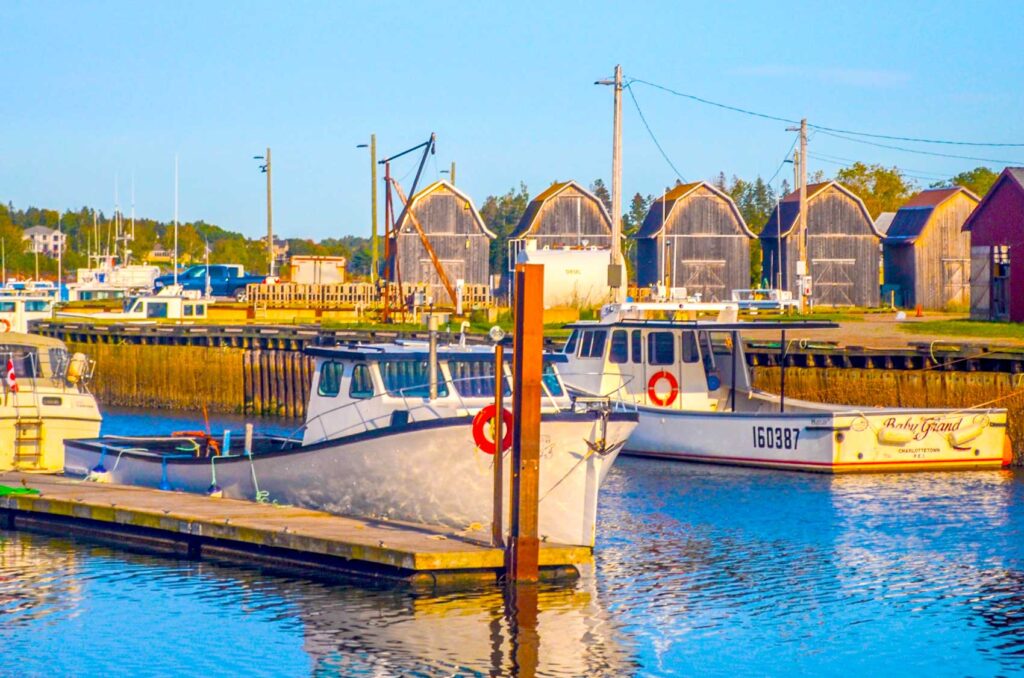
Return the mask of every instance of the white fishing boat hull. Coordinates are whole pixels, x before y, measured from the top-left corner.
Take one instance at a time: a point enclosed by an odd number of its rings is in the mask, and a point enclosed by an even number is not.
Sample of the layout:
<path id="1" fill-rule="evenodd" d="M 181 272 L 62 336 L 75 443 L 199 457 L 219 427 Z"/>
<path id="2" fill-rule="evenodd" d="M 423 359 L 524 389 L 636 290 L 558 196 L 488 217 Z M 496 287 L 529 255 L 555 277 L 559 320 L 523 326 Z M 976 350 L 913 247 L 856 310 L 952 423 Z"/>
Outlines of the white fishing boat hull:
<path id="1" fill-rule="evenodd" d="M 303 506 L 345 515 L 447 526 L 459 530 L 487 529 L 493 518 L 493 457 L 475 448 L 469 417 L 416 421 L 399 428 L 379 429 L 281 452 L 265 452 L 252 458 L 235 455 L 211 459 L 167 458 L 120 450 L 144 448 L 144 439 L 110 438 L 88 441 L 70 441 L 66 447 L 65 472 L 73 476 L 98 475 L 113 483 L 206 493 L 216 484 L 225 497 Z M 539 531 L 542 539 L 554 543 L 590 546 L 594 545 L 598 491 L 621 446 L 636 425 L 636 416 L 611 415 L 605 426 L 593 415 L 565 413 L 543 416 L 540 440 L 540 506 Z M 511 477 L 510 452 L 504 454 L 506 488 Z M 608 450 L 604 455 L 592 451 L 602 447 Z M 505 526 L 509 525 L 507 496 Z"/>
<path id="2" fill-rule="evenodd" d="M 775 413 L 695 412 L 639 407 L 640 422 L 627 442 L 624 454 L 701 462 L 832 473 L 851 472 L 997 468 L 1011 464 L 1012 454 L 1006 434 L 1006 410 L 973 410 L 961 412 L 924 409 L 878 409 Z"/>

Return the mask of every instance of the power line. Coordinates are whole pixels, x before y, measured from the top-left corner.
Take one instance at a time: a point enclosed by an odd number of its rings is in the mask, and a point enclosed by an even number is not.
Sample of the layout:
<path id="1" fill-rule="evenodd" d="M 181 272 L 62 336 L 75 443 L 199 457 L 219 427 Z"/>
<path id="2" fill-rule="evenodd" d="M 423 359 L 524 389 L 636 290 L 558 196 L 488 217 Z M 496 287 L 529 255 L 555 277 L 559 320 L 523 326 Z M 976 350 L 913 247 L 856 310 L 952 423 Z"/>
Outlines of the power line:
<path id="1" fill-rule="evenodd" d="M 973 142 L 954 140 L 947 140 L 880 134 L 841 129 L 808 123 L 808 127 L 824 132 L 899 141 L 961 146 L 984 147 L 999 147 L 1024 148 L 1024 143 L 978 142 Z M 718 102 L 675 90 L 661 85 L 637 78 L 631 78 L 630 83 L 641 83 L 677 96 L 730 111 L 764 119 L 792 124 L 799 124 L 798 120 L 776 116 Z M 1001 160 L 995 160 L 991 162 L 1005 162 Z"/>
<path id="2" fill-rule="evenodd" d="M 907 176 L 911 176 L 917 178 L 932 180 L 944 180 L 949 179 L 948 175 L 933 173 L 926 170 L 920 170 L 911 168 L 899 167 L 900 172 Z M 809 157 L 822 161 L 840 165 L 847 166 L 864 161 L 854 159 L 831 155 L 816 153 L 808 153 Z"/>
<path id="3" fill-rule="evenodd" d="M 680 181 L 684 182 L 686 181 L 668 156 L 657 139 L 646 119 L 640 107 L 631 87 L 627 84 L 625 88 L 628 90 L 631 98 L 642 122 L 650 137 L 665 161 L 669 165 Z"/>
<path id="4" fill-rule="evenodd" d="M 948 158 L 961 159 L 1010 165 L 1017 165 L 1024 164 L 1019 161 L 1015 160 L 998 159 L 950 154 L 914 149 L 898 146 L 859 139 L 828 131 L 819 128 L 820 132 L 825 135 L 856 143 L 922 155 Z"/>
<path id="5" fill-rule="evenodd" d="M 781 171 L 784 166 L 787 162 L 795 147 L 797 142 L 795 137 L 794 140 L 785 154 L 784 153 L 783 159 L 780 163 L 778 167 L 770 179 L 766 183 L 770 186 L 774 180 L 778 175 Z"/>

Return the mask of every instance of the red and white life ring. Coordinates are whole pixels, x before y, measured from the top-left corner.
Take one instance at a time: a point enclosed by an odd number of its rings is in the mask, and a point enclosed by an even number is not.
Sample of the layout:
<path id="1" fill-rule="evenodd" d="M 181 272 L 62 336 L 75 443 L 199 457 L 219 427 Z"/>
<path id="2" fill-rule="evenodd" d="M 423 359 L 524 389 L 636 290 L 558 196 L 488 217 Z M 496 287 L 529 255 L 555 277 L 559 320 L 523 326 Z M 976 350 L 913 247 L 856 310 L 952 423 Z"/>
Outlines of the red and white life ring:
<path id="1" fill-rule="evenodd" d="M 675 376 L 669 372 L 663 370 L 652 375 L 648 383 L 648 398 L 654 405 L 664 407 L 671 406 L 677 398 L 679 390 L 678 386 L 678 382 Z M 657 384 L 663 379 L 667 381 L 670 389 L 667 397 L 661 397 L 656 390 Z"/>
<path id="2" fill-rule="evenodd" d="M 0 318 L 0 332 L 9 332 L 11 329 L 11 325 L 9 321 L 5 319 Z"/>
<path id="3" fill-rule="evenodd" d="M 479 449 L 487 454 L 495 454 L 497 446 L 493 438 L 495 427 L 490 424 L 495 418 L 496 409 L 493 404 L 489 404 L 480 410 L 475 416 L 473 421 L 472 430 L 474 441 Z M 503 425 L 503 436 L 501 442 L 502 453 L 512 446 L 512 432 L 513 420 L 512 413 L 503 407 L 501 416 Z"/>

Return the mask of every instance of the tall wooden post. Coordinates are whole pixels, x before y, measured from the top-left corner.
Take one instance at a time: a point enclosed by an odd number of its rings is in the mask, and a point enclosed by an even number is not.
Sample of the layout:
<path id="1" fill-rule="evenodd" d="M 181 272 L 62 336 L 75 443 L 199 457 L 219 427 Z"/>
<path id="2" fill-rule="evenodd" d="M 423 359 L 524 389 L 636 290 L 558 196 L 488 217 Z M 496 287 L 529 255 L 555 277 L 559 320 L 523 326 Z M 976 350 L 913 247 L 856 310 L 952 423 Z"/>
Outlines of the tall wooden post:
<path id="1" fill-rule="evenodd" d="M 799 255 L 804 276 L 810 277 L 811 272 L 808 264 L 807 241 L 807 213 L 808 209 L 807 200 L 807 120 L 801 118 L 800 129 L 800 202 L 799 217 L 800 221 L 799 236 Z M 807 301 L 803 292 L 805 287 L 801 284 L 800 295 L 801 302 L 800 306 L 802 311 Z"/>
<path id="2" fill-rule="evenodd" d="M 611 266 L 617 269 L 610 277 L 612 284 L 614 300 L 621 303 L 625 299 L 626 282 L 623 278 L 624 274 L 621 267 L 623 262 L 621 248 L 622 158 L 622 125 L 621 118 L 623 79 L 621 65 L 616 65 L 614 77 L 613 151 L 612 194 L 612 221 Z"/>
<path id="3" fill-rule="evenodd" d="M 513 397 L 512 483 L 510 536 L 506 559 L 507 579 L 516 582 L 536 582 L 539 577 L 539 544 L 538 533 L 539 511 L 539 445 L 541 410 L 541 381 L 543 362 L 543 265 L 531 264 L 517 264 L 515 272 L 515 315 L 513 372 L 514 376 Z"/>

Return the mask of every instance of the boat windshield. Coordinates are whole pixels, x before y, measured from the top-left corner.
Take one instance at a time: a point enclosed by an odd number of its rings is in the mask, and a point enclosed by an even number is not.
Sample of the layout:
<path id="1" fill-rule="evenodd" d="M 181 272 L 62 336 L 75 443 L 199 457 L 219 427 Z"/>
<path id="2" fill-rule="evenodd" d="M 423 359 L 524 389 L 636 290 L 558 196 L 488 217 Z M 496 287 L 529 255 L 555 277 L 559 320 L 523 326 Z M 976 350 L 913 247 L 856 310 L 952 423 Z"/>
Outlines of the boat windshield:
<path id="1" fill-rule="evenodd" d="M 0 359 L 4 364 L 5 370 L 8 363 L 13 364 L 16 378 L 34 378 L 41 375 L 39 367 L 38 353 L 35 347 L 12 344 L 0 344 Z"/>

